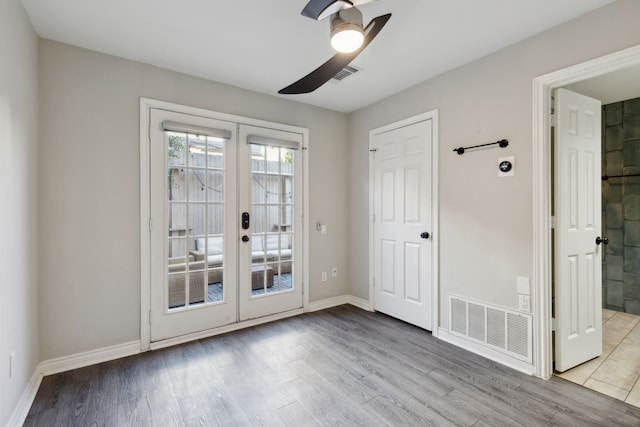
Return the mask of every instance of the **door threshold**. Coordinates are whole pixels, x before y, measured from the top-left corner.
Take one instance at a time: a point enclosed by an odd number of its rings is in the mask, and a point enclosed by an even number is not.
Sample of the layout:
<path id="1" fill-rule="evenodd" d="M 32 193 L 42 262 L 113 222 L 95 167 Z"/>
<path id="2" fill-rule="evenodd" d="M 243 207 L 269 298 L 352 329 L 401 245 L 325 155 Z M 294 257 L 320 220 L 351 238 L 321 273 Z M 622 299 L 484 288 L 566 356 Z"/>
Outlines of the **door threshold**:
<path id="1" fill-rule="evenodd" d="M 300 308 L 262 317 L 233 323 L 219 327 L 180 336 L 157 341 L 150 344 L 150 350 L 155 350 L 185 343 L 192 341 L 226 333 L 259 325 L 290 317 L 296 316 L 304 312 L 303 308 Z"/>

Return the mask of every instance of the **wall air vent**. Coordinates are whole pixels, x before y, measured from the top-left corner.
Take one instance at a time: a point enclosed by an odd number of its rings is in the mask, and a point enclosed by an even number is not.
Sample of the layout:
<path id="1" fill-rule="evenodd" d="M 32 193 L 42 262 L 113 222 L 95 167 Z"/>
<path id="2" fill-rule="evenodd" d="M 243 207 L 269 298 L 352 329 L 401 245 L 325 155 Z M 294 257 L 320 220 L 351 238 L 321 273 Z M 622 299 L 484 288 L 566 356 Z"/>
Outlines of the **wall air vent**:
<path id="1" fill-rule="evenodd" d="M 341 81 L 350 76 L 362 70 L 351 65 L 347 65 L 332 78 L 337 81 Z"/>
<path id="2" fill-rule="evenodd" d="M 464 338 L 528 363 L 532 363 L 532 315 L 526 314 L 505 308 L 471 300 L 449 294 L 449 311 L 450 317 L 449 322 L 451 334 Z"/>

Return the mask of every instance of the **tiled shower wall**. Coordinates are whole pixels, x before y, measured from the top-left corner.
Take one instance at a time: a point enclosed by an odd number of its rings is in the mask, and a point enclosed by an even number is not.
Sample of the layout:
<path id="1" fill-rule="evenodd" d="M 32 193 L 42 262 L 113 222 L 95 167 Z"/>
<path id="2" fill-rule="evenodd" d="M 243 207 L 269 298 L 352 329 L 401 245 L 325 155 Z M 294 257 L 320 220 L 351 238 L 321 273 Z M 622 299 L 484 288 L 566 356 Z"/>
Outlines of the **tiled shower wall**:
<path id="1" fill-rule="evenodd" d="M 606 308 L 640 315 L 640 176 L 634 177 L 611 178 L 602 181 L 603 207 L 603 235 L 610 238 L 603 257 L 603 304 Z M 640 174 L 640 98 L 604 105 L 602 113 L 603 121 L 602 143 L 603 175 L 611 176 Z"/>

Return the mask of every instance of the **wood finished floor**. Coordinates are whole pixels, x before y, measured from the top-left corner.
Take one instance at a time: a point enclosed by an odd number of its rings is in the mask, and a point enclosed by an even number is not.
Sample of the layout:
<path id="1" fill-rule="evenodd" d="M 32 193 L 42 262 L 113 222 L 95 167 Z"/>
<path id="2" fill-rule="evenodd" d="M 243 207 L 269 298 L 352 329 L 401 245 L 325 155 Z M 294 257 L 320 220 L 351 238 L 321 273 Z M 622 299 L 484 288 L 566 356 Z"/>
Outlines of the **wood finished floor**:
<path id="1" fill-rule="evenodd" d="M 371 313 L 349 306 L 341 306 L 215 337 L 50 376 L 44 378 L 26 421 L 25 426 L 281 426 L 493 426 L 640 426 L 640 409 L 557 377 L 546 381 L 522 374 L 434 338 L 427 332 L 379 313 Z"/>

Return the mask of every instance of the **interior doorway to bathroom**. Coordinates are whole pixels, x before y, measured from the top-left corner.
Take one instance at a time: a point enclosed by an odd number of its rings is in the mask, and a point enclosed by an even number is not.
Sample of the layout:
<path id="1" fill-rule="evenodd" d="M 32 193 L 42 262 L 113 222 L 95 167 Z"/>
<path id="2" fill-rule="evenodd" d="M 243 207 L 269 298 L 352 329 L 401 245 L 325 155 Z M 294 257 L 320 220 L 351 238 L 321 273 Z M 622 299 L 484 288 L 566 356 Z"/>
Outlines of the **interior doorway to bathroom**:
<path id="1" fill-rule="evenodd" d="M 601 229 L 597 231 L 602 243 L 598 259 L 601 263 L 601 296 L 602 300 L 601 317 L 602 339 L 601 355 L 593 358 L 584 353 L 589 360 L 556 375 L 640 407 L 640 352 L 637 347 L 640 342 L 640 83 L 640 67 L 628 67 L 611 73 L 565 86 L 564 88 L 602 101 L 601 114 L 600 161 L 601 173 L 599 186 Z M 556 304 L 553 308 L 553 314 L 557 321 L 561 307 Z M 558 248 L 559 233 L 554 229 L 554 249 Z"/>

